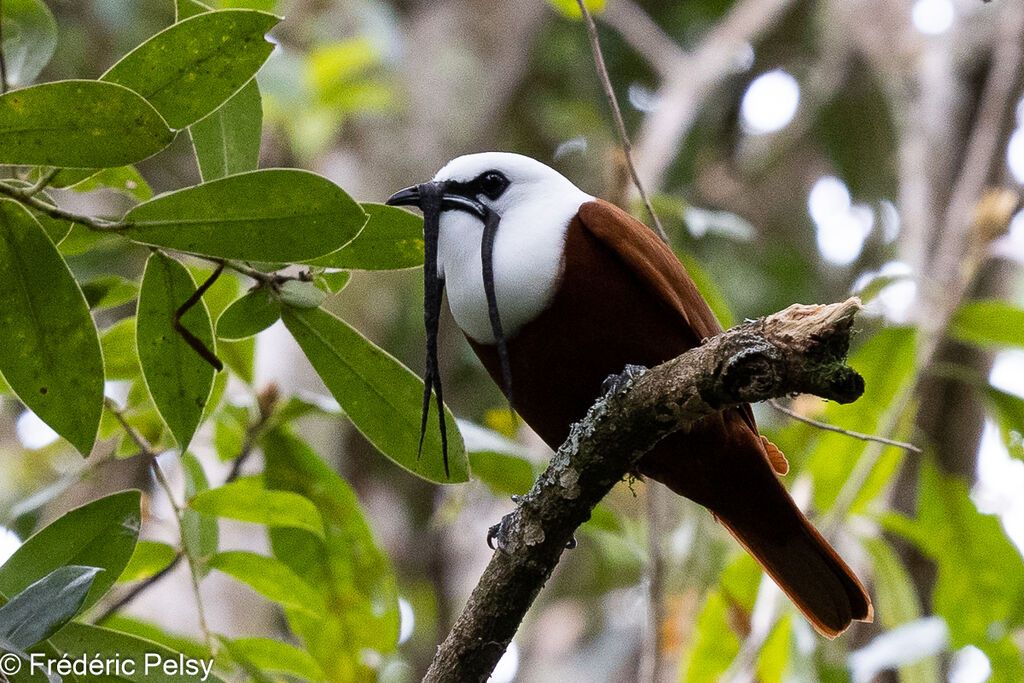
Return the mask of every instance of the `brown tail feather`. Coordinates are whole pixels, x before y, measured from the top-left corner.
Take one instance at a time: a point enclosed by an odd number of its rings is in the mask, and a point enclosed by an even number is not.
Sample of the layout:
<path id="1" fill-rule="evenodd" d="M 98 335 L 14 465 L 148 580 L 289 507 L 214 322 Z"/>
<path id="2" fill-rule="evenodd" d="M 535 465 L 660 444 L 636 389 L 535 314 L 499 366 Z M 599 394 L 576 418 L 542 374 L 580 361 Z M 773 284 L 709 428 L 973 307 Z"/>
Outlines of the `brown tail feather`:
<path id="1" fill-rule="evenodd" d="M 833 639 L 847 628 L 852 621 L 871 621 L 874 616 L 870 598 L 854 574 L 798 509 L 776 474 L 786 462 L 776 447 L 768 448 L 762 438 L 744 420 L 740 411 L 727 411 L 706 419 L 689 432 L 670 435 L 640 462 L 637 470 L 709 509 L 755 559 L 823 635 Z"/>
<path id="2" fill-rule="evenodd" d="M 873 618 L 873 607 L 866 591 L 852 571 L 814 528 L 804 518 L 803 523 L 805 533 L 796 533 L 781 543 L 765 543 L 763 538 L 747 533 L 742 523 L 731 522 L 720 517 L 721 522 L 801 611 L 819 633 L 831 639 L 837 637 L 854 621 L 872 622 Z"/>

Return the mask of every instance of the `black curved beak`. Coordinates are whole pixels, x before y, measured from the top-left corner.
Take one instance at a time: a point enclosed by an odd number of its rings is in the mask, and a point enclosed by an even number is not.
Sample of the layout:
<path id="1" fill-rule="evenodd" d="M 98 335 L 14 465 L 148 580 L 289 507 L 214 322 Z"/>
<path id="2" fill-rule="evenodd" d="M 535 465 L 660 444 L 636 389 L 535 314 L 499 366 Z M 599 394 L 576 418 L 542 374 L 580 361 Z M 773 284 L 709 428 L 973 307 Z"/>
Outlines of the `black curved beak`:
<path id="1" fill-rule="evenodd" d="M 440 183 L 442 190 L 442 210 L 461 210 L 476 216 L 485 222 L 490 211 L 488 208 L 478 201 L 455 192 L 447 191 L 446 183 Z M 408 187 L 397 192 L 387 199 L 385 203 L 394 206 L 415 206 L 422 209 L 420 184 Z"/>

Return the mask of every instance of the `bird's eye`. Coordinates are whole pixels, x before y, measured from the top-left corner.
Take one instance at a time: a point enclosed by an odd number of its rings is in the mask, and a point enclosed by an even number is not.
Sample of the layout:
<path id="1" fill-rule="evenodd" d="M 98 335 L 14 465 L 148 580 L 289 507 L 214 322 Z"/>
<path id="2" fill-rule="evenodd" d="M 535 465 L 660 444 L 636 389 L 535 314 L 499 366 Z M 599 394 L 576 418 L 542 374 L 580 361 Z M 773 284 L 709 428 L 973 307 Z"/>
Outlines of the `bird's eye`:
<path id="1" fill-rule="evenodd" d="M 493 200 L 497 199 L 505 190 L 509 184 L 508 179 L 501 173 L 497 171 L 489 171 L 478 177 L 478 187 L 480 193 Z"/>

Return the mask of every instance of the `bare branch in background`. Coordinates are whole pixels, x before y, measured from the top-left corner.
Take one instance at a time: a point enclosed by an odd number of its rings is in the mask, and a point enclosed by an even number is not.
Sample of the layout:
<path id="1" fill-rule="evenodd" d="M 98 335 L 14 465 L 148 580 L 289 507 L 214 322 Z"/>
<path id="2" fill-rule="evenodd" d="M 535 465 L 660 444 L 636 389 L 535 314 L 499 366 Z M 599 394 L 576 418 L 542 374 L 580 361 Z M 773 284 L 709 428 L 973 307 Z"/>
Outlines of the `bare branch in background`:
<path id="1" fill-rule="evenodd" d="M 734 6 L 697 48 L 671 66 L 657 93 L 657 106 L 646 118 L 639 133 L 636 148 L 637 174 L 645 186 L 656 189 L 662 186 L 665 174 L 707 98 L 724 79 L 735 71 L 738 59 L 747 47 L 778 23 L 792 4 L 794 0 L 744 0 Z M 641 54 L 648 55 L 665 41 L 663 37 L 651 31 L 637 31 L 632 23 L 639 8 L 609 12 L 606 20 Z"/>
<path id="2" fill-rule="evenodd" d="M 632 146 L 627 133 L 617 98 L 614 92 L 601 50 L 596 27 L 592 16 L 586 6 L 584 0 L 577 0 L 587 31 L 597 72 L 609 103 L 631 177 L 648 213 L 653 221 L 656 234 L 668 245 L 668 236 L 652 206 L 633 162 Z"/>

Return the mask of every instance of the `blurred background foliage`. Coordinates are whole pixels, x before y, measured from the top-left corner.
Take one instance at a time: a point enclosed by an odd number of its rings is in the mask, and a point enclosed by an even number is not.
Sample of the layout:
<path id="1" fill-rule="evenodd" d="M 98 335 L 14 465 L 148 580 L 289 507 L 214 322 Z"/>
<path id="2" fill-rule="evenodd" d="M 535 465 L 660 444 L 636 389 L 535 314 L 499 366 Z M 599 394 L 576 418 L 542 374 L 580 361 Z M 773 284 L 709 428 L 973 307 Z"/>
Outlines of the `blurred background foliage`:
<path id="1" fill-rule="evenodd" d="M 868 304 L 850 363 L 867 379 L 866 396 L 848 407 L 797 396 L 792 410 L 851 430 L 911 441 L 925 449 L 921 455 L 812 428 L 759 405 L 758 420 L 791 461 L 787 483 L 814 520 L 865 580 L 876 603 L 876 624 L 856 626 L 835 642 L 822 641 L 705 511 L 631 481 L 617 487 L 598 511 L 533 608 L 493 680 L 532 681 L 714 680 L 805 681 L 1024 681 L 1024 446 L 1024 286 L 1024 214 L 1018 213 L 1023 170 L 1024 5 L 1014 0 L 709 0 L 610 0 L 594 4 L 605 57 L 635 148 L 637 166 L 675 248 L 724 323 L 762 315 L 796 302 L 829 302 L 859 293 Z M 627 174 L 574 2 L 533 0 L 218 0 L 213 7 L 255 7 L 287 17 L 271 34 L 277 47 L 257 77 L 265 108 L 261 167 L 296 166 L 322 172 L 361 201 L 380 201 L 396 189 L 428 178 L 450 157 L 491 148 L 522 152 L 554 165 L 586 190 L 642 212 Z M 378 454 L 333 412 L 325 390 L 280 324 L 257 337 L 253 388 L 294 397 L 301 432 L 353 488 L 394 571 L 402 604 L 402 629 L 395 653 L 361 655 L 380 681 L 412 680 L 422 673 L 487 560 L 485 529 L 511 508 L 507 494 L 524 490 L 549 453 L 514 420 L 448 317 L 440 348 L 447 397 L 457 416 L 492 430 L 478 436 L 495 455 L 472 461 L 476 478 L 464 486 L 438 487 L 416 479 Z M 66 445 L 48 438 L 15 401 L 4 399 L 0 427 L 5 523 L 19 535 L 80 501 L 131 485 L 152 488 L 143 468 L 119 460 L 88 471 Z M 39 80 L 95 78 L 129 50 L 175 20 L 170 0 L 49 0 L 59 28 L 56 53 Z M 409 366 L 422 372 L 422 288 L 419 271 L 359 272 L 330 305 Z M 180 568 L 110 623 L 187 646 L 198 634 L 185 571 Z M 215 572 L 202 583 L 208 621 L 220 634 L 282 638 L 283 623 L 277 609 Z M 228 385 L 229 401 L 196 439 L 193 451 L 216 468 L 216 453 L 235 452 L 245 430 L 249 392 Z M 186 135 L 138 169 L 155 193 L 200 182 Z M 68 258 L 79 280 L 112 273 L 136 280 L 144 264 L 139 251 L 105 250 L 88 234 L 91 250 Z M 130 204 L 112 191 L 59 197 L 101 215 L 117 215 Z M 222 544 L 264 550 L 268 542 L 240 525 L 222 524 Z M 174 534 L 166 505 L 153 498 L 144 528 L 157 540 Z M 214 315 L 241 292 L 211 292 Z M 103 328 L 131 313 L 115 306 L 101 313 Z M 74 232 L 61 251 L 74 253 Z"/>

